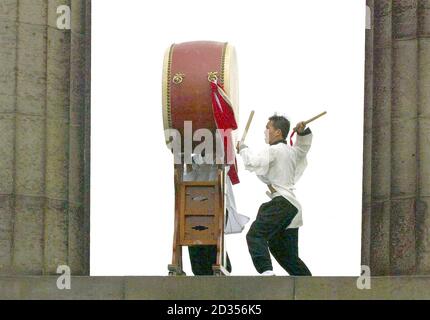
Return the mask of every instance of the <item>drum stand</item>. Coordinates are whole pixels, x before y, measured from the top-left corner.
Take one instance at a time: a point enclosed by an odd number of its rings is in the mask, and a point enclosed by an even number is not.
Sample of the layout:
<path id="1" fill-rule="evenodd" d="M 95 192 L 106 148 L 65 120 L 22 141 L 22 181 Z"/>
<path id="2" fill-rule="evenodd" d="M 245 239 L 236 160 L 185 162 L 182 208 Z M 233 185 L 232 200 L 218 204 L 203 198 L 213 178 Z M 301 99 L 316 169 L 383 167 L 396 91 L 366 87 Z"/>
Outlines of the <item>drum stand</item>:
<path id="1" fill-rule="evenodd" d="M 225 177 L 226 172 L 224 166 L 217 165 L 217 172 L 216 179 L 212 181 L 184 181 L 184 164 L 175 164 L 174 173 L 175 197 L 175 209 L 172 263 L 168 265 L 169 276 L 179 276 L 186 275 L 183 270 L 182 257 L 182 246 L 209 245 L 217 245 L 217 251 L 216 262 L 212 268 L 215 276 L 230 275 L 226 268 L 226 258 L 224 241 L 225 201 Z"/>

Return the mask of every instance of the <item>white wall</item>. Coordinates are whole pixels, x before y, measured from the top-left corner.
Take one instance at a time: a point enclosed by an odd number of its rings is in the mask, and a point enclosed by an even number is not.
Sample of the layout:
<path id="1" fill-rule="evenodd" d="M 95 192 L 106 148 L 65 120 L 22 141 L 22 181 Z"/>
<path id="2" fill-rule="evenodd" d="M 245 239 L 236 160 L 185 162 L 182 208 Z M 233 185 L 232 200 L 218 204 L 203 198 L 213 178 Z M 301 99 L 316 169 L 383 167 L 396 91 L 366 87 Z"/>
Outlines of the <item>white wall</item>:
<path id="1" fill-rule="evenodd" d="M 302 1 L 268 0 L 264 1 L 198 0 L 175 1 L 171 0 L 144 1 L 138 0 L 93 0 L 93 22 L 91 212 L 91 275 L 166 275 L 171 258 L 174 201 L 172 156 L 164 144 L 161 108 L 161 76 L 164 50 L 172 43 L 199 40 L 228 41 L 236 47 L 239 65 L 240 99 L 240 126 L 242 131 L 250 110 L 255 109 L 256 115 L 247 142 L 251 145 L 263 145 L 265 120 L 275 111 L 285 112 L 295 124 L 327 109 L 328 115 L 313 124 L 314 142 L 308 157 L 309 167 L 298 184 L 296 193 L 303 206 L 304 225 L 300 230 L 300 255 L 315 276 L 358 275 L 360 271 L 362 143 L 364 78 L 365 2 L 355 0 Z M 268 200 L 265 195 L 266 187 L 250 173 L 245 171 L 239 158 L 241 183 L 234 188 L 239 211 L 254 220 L 260 204 Z M 256 275 L 247 247 L 245 238 L 250 222 L 243 234 L 226 236 L 228 250 L 233 266 L 233 275 Z M 186 247 L 184 253 L 186 273 L 191 274 Z M 274 271 L 280 275 L 287 274 L 274 260 Z"/>

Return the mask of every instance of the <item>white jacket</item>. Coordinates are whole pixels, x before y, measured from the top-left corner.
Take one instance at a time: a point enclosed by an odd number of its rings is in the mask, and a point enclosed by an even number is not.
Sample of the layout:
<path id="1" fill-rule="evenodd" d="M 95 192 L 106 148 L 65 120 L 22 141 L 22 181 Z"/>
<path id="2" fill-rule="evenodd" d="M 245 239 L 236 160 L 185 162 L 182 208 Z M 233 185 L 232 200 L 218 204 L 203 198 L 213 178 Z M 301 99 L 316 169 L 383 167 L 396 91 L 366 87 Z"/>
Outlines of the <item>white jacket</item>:
<path id="1" fill-rule="evenodd" d="M 294 146 L 290 146 L 285 142 L 280 142 L 269 146 L 260 152 L 256 152 L 244 145 L 241 146 L 240 154 L 247 170 L 255 173 L 261 181 L 268 185 L 272 185 L 276 192 L 272 194 L 268 192 L 269 197 L 273 198 L 277 196 L 282 196 L 285 198 L 298 209 L 298 212 L 287 228 L 297 228 L 303 225 L 302 214 L 302 208 L 294 193 L 294 186 L 302 175 L 307 165 L 306 156 L 311 146 L 312 138 L 312 133 L 308 127 L 302 134 L 297 136 L 296 142 Z"/>

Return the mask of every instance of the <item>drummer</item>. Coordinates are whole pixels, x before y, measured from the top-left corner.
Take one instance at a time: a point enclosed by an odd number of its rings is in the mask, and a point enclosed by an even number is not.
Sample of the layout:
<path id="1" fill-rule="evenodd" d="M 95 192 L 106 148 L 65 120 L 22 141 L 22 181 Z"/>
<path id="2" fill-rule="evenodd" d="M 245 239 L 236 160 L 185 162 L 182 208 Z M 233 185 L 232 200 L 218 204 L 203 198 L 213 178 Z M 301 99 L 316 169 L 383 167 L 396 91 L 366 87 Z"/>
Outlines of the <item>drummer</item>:
<path id="1" fill-rule="evenodd" d="M 303 261 L 298 256 L 298 230 L 302 223 L 301 207 L 293 192 L 295 184 L 301 176 L 307 164 L 306 156 L 311 146 L 312 138 L 311 130 L 307 128 L 304 122 L 299 122 L 294 129 L 298 135 L 294 146 L 289 146 L 286 140 L 290 129 L 290 122 L 286 117 L 276 114 L 268 119 L 265 132 L 265 139 L 268 146 L 264 151 L 256 152 L 242 143 L 238 143 L 237 148 L 243 160 L 246 169 L 255 173 L 262 182 L 268 185 L 270 201 L 262 204 L 259 209 L 256 219 L 251 226 L 246 236 L 248 247 L 254 266 L 260 274 L 270 276 L 274 274 L 269 250 L 278 262 L 291 276 L 311 276 L 311 273 Z"/>

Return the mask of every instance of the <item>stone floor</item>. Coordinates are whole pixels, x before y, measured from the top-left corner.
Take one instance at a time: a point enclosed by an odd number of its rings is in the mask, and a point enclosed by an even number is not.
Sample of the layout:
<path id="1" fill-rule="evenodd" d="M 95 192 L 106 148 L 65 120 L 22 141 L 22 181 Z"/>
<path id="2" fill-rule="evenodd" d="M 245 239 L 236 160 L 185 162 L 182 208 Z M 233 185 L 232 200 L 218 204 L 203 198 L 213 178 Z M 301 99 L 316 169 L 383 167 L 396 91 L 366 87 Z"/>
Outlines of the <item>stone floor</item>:
<path id="1" fill-rule="evenodd" d="M 430 299 L 430 276 L 371 277 L 371 289 L 365 289 L 361 290 L 357 288 L 357 278 L 353 277 L 242 277 L 233 276 L 229 277 L 103 277 L 71 277 L 71 290 L 58 290 L 57 285 L 57 277 L 47 276 L 12 276 L 8 277 L 0 277 L 0 299 L 85 299 L 111 299 L 180 300 L 184 299 L 197 300 L 236 300 L 259 299 L 287 300 L 320 299 L 326 300 L 341 299 Z"/>

